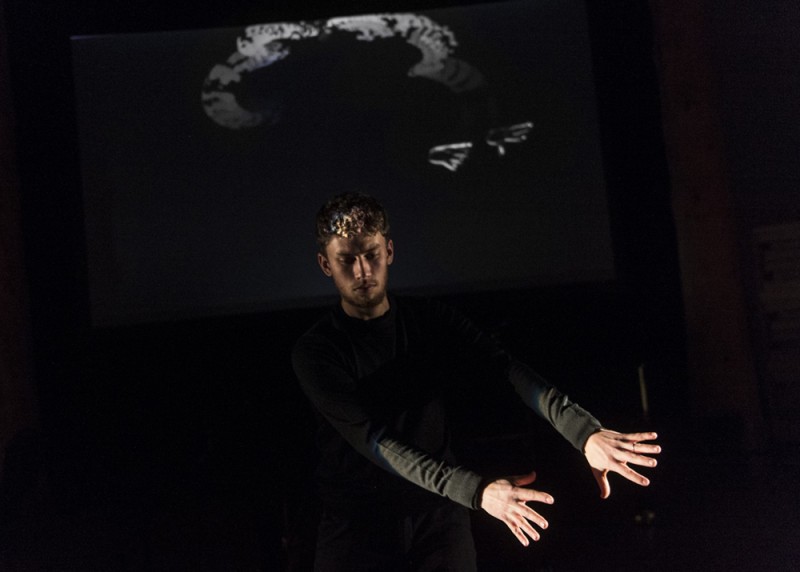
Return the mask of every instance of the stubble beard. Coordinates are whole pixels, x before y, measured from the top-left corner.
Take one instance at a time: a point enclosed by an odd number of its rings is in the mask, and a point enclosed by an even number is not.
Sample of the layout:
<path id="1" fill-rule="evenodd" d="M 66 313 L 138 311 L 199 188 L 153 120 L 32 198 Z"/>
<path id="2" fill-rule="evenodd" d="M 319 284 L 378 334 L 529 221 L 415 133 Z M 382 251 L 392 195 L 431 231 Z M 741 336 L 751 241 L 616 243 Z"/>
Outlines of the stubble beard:
<path id="1" fill-rule="evenodd" d="M 376 307 L 383 303 L 386 298 L 386 288 L 375 287 L 373 291 L 363 294 L 357 290 L 353 292 L 350 296 L 346 298 L 347 302 L 351 304 L 352 306 L 365 309 Z"/>
<path id="2" fill-rule="evenodd" d="M 379 284 L 366 292 L 363 292 L 353 288 L 352 285 L 337 285 L 341 297 L 344 303 L 354 308 L 363 309 L 368 309 L 376 307 L 382 304 L 387 299 L 387 291 L 386 286 Z"/>

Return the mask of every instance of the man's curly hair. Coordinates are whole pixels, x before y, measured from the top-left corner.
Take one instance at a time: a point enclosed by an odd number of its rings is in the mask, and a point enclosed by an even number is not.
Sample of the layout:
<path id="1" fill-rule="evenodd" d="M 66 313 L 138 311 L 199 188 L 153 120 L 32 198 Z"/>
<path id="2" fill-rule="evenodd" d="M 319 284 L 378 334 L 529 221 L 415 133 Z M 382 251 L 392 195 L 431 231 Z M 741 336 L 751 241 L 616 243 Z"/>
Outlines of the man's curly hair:
<path id="1" fill-rule="evenodd" d="M 334 236 L 345 238 L 350 238 L 357 235 L 371 235 L 377 233 L 387 237 L 390 229 L 388 214 L 381 204 L 371 196 L 360 193 L 349 192 L 335 196 L 326 202 L 318 212 L 316 218 L 316 238 L 320 252 L 324 253 L 327 245 Z"/>

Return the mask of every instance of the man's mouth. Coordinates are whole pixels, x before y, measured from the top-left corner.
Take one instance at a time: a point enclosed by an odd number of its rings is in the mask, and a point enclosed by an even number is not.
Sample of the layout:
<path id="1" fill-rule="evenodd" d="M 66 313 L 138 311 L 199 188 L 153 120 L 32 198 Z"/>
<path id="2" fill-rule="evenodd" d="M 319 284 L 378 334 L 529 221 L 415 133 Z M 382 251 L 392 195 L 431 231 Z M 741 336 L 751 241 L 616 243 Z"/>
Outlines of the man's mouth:
<path id="1" fill-rule="evenodd" d="M 375 283 L 368 283 L 360 285 L 356 289 L 357 291 L 366 292 L 373 288 L 377 286 L 377 284 Z"/>

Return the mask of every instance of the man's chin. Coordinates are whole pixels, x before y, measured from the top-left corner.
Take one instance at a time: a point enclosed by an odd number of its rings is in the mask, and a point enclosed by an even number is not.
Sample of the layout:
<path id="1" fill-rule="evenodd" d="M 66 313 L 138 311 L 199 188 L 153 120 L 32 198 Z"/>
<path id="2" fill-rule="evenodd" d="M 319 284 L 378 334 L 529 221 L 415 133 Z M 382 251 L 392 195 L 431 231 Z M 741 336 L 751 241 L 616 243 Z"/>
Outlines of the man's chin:
<path id="1" fill-rule="evenodd" d="M 355 296 L 351 298 L 351 303 L 355 306 L 362 308 L 372 308 L 378 306 L 383 303 L 386 298 L 386 294 L 385 291 L 376 292 L 366 291 L 359 291 Z"/>

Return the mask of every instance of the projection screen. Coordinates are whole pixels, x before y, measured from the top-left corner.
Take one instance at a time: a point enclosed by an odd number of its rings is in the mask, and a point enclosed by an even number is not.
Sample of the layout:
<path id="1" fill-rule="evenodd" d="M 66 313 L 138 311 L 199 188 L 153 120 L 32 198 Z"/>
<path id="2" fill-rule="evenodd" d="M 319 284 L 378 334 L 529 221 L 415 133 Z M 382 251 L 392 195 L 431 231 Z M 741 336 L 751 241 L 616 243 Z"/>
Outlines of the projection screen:
<path id="1" fill-rule="evenodd" d="M 389 284 L 396 291 L 430 294 L 534 287 L 538 285 L 613 280 L 614 272 L 585 7 L 576 0 L 533 0 L 433 10 L 334 17 L 310 21 L 255 23 L 247 27 L 78 37 L 72 40 L 92 320 L 97 327 L 327 304 L 335 290 L 317 266 L 312 224 L 315 212 L 330 195 L 346 191 L 369 192 L 389 209 L 396 254 Z"/>

